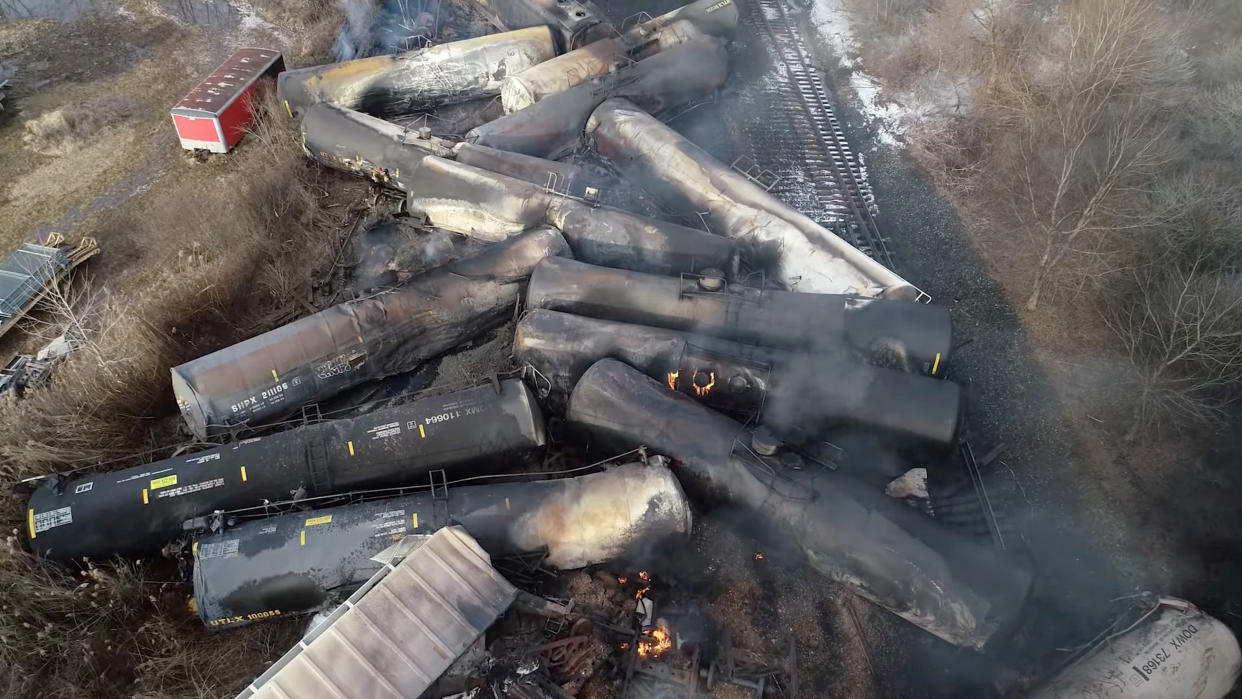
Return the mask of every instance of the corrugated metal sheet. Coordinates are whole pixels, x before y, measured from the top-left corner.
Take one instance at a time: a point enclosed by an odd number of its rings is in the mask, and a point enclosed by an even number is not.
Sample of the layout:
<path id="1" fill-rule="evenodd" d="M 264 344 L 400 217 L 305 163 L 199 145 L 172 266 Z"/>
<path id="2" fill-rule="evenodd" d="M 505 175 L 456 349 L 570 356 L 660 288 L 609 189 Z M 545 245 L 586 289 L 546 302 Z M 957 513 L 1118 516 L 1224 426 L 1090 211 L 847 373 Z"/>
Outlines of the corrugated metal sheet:
<path id="1" fill-rule="evenodd" d="M 436 532 L 395 566 L 390 564 L 241 694 L 237 699 L 346 699 L 417 698 L 510 606 L 518 591 L 492 567 L 487 553 L 461 527 L 447 527 Z"/>
<path id="2" fill-rule="evenodd" d="M 22 313 L 42 291 L 47 283 L 56 278 L 69 267 L 68 255 L 63 249 L 23 243 L 0 264 L 0 319 L 6 319 Z"/>

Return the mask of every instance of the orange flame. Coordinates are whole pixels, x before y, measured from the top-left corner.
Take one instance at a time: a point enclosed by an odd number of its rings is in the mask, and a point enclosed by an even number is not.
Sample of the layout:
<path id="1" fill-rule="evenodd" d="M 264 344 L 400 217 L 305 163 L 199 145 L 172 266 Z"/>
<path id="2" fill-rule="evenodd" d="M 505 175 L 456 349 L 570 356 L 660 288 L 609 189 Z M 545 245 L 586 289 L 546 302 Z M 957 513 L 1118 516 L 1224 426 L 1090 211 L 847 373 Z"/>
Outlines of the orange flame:
<path id="1" fill-rule="evenodd" d="M 700 386 L 696 383 L 692 383 L 697 396 L 703 397 L 709 394 L 715 384 L 715 378 L 714 371 L 708 372 L 709 380 L 707 384 L 703 386 Z M 696 369 L 693 380 L 697 380 L 699 373 Z"/>
<path id="2" fill-rule="evenodd" d="M 765 555 L 761 552 L 756 552 L 754 555 L 754 560 L 763 560 Z"/>
<path id="3" fill-rule="evenodd" d="M 618 578 L 618 582 L 623 585 L 627 583 L 628 582 L 628 578 L 624 576 Z"/>
<path id="4" fill-rule="evenodd" d="M 622 643 L 619 645 L 619 649 L 624 651 L 629 649 L 630 645 L 629 643 Z"/>
<path id="5" fill-rule="evenodd" d="M 657 658 L 672 647 L 672 639 L 667 629 L 663 627 L 658 627 L 643 633 L 644 637 L 639 640 L 638 653 L 642 658 Z"/>
<path id="6" fill-rule="evenodd" d="M 640 571 L 638 574 L 639 579 L 645 581 L 650 581 L 650 574 L 646 571 Z"/>
<path id="7" fill-rule="evenodd" d="M 667 376 L 667 384 L 671 390 L 676 390 L 676 385 L 680 372 L 679 371 L 675 372 L 669 372 Z"/>

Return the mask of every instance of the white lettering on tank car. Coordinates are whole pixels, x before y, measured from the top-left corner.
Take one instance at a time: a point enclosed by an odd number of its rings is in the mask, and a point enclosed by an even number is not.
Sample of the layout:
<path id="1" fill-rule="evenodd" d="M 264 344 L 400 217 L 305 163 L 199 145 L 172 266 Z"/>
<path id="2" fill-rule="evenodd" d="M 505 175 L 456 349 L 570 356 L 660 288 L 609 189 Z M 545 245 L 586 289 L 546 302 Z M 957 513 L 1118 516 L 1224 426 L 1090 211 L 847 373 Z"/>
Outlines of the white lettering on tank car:
<path id="1" fill-rule="evenodd" d="M 221 486 L 225 483 L 223 477 L 184 486 L 157 491 L 156 498 L 175 497 Z"/>
<path id="2" fill-rule="evenodd" d="M 35 533 L 41 533 L 56 527 L 73 523 L 71 507 L 66 507 L 39 513 L 33 514 L 33 528 Z"/>

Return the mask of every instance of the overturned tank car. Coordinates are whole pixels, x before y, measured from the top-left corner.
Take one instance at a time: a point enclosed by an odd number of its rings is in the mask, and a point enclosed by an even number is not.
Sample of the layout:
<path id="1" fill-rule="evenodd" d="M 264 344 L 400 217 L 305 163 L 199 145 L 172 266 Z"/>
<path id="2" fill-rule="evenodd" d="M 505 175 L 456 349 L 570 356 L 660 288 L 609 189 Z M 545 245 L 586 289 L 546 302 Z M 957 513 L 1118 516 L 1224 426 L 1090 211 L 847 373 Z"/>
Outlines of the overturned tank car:
<path id="1" fill-rule="evenodd" d="M 538 185 L 444 159 L 428 157 L 411 180 L 411 191 L 407 198 L 408 211 L 423 215 L 432 226 L 486 240 L 500 240 L 509 235 L 538 226 L 552 226 L 560 230 L 576 256 L 596 264 L 663 274 L 677 273 L 705 267 L 732 267 L 739 251 L 736 242 L 691 228 L 646 218 L 616 209 L 599 207 Z"/>
<path id="2" fill-rule="evenodd" d="M 313 610 L 327 603 L 333 595 L 364 583 L 380 566 L 369 558 L 408 534 L 428 534 L 448 525 L 463 526 L 493 557 L 546 550 L 546 563 L 559 568 L 576 568 L 625 556 L 670 537 L 689 534 L 692 515 L 680 485 L 667 468 L 654 459 L 650 464 L 632 463 L 573 478 L 448 487 L 421 493 L 305 512 L 297 511 L 263 520 L 249 521 L 197 540 L 192 548 L 194 593 L 201 619 L 211 628 L 225 628 L 258 620 Z"/>
<path id="3" fill-rule="evenodd" d="M 560 46 L 571 49 L 614 33 L 605 14 L 590 0 L 475 0 L 476 6 L 480 8 L 496 26 L 509 29 L 547 26 L 553 28 Z"/>
<path id="4" fill-rule="evenodd" d="M 956 442 L 961 400 L 959 388 L 952 382 L 866 365 L 841 352 L 797 353 L 672 330 L 583 317 L 536 308 L 519 321 L 514 336 L 514 355 L 535 369 L 539 388 L 558 404 L 562 405 L 579 378 L 599 359 L 613 357 L 678 391 L 712 407 L 748 414 L 788 442 L 805 442 L 842 427 L 867 429 L 885 436 L 892 446 L 946 450 Z"/>
<path id="5" fill-rule="evenodd" d="M 615 360 L 605 358 L 586 372 L 572 393 L 567 414 L 570 424 L 595 438 L 614 445 L 644 445 L 675 460 L 677 475 L 689 493 L 703 501 L 744 508 L 766 522 L 768 531 L 792 539 L 814 569 L 886 609 L 950 643 L 978 649 L 1015 623 L 1029 591 L 1031 575 L 1024 562 L 939 527 L 925 516 L 841 474 L 818 470 L 790 468 L 788 460 L 763 454 L 769 450 L 752 441 L 743 426 Z"/>
<path id="6" fill-rule="evenodd" d="M 595 266 L 571 260 L 547 260 L 536 266 L 526 295 L 527 308 L 542 308 L 624 322 L 698 333 L 739 342 L 791 350 L 812 351 L 849 349 L 874 363 L 938 376 L 947 365 L 952 344 L 952 328 L 948 311 L 944 307 L 914 302 L 750 288 L 728 283 L 717 273 L 666 277 Z"/>
<path id="7" fill-rule="evenodd" d="M 325 102 L 383 117 L 397 116 L 440 105 L 498 95 L 504 75 L 518 72 L 556 55 L 556 44 L 551 30 L 541 25 L 518 30 L 436 45 L 399 54 L 377 56 L 338 63 L 286 71 L 277 78 L 277 95 L 292 117 L 314 104 Z"/>
<path id="8" fill-rule="evenodd" d="M 625 97 L 653 114 L 666 113 L 674 107 L 713 94 L 724 82 L 728 74 L 728 58 L 723 41 L 712 37 L 701 37 L 683 43 L 619 70 L 546 97 L 530 106 L 473 129 L 465 135 L 468 142 L 536 156 L 554 159 L 572 151 L 581 144 L 583 131 L 593 111 L 609 97 Z"/>
<path id="9" fill-rule="evenodd" d="M 607 74 L 628 64 L 703 35 L 726 37 L 732 35 L 738 23 L 738 10 L 732 0 L 699 0 L 649 20 L 635 25 L 615 36 L 603 38 L 505 78 L 501 87 L 501 98 L 505 113 L 510 113 L 527 107 L 548 95 L 563 91 L 592 78 Z"/>
<path id="10" fill-rule="evenodd" d="M 1227 626 L 1186 601 L 1168 597 L 1153 599 L 1139 616 L 1124 627 L 1124 632 L 1112 635 L 1085 652 L 1031 694 L 1035 699 L 1105 699 L 1116 697 L 1131 699 L 1159 699 L 1177 697 L 1194 697 L 1198 699 L 1219 699 L 1230 694 L 1242 668 L 1242 656 L 1237 639 Z"/>
<path id="11" fill-rule="evenodd" d="M 779 279 L 789 290 L 874 296 L 896 299 L 916 299 L 920 292 L 894 272 L 772 195 L 628 100 L 610 98 L 594 112 L 586 129 L 598 151 L 619 167 L 625 175 L 671 205 L 687 211 L 706 211 L 726 236 L 746 239 L 756 246 L 770 248 L 778 261 Z"/>
<path id="12" fill-rule="evenodd" d="M 301 124 L 302 143 L 305 154 L 322 165 L 362 176 L 402 191 L 408 191 L 408 182 L 425 157 L 432 155 L 450 157 L 453 152 L 449 143 L 425 133 L 419 133 L 364 113 L 329 104 L 317 104 L 306 108 Z"/>
<path id="13" fill-rule="evenodd" d="M 332 420 L 113 472 L 49 478 L 39 485 L 29 500 L 28 525 L 32 550 L 38 555 L 61 561 L 88 559 L 103 561 L 115 555 L 149 555 L 183 535 L 183 523 L 216 511 L 261 505 L 265 502 L 320 496 L 351 489 L 424 483 L 432 470 L 445 469 L 457 475 L 473 472 L 479 465 L 512 462 L 545 444 L 542 415 L 528 389 L 518 380 L 507 381 L 423 399 L 347 419 Z"/>
<path id="14" fill-rule="evenodd" d="M 422 362 L 502 324 L 512 314 L 533 266 L 544 257 L 570 254 L 561 234 L 544 228 L 516 236 L 479 254 L 421 274 L 401 288 L 369 298 L 341 304 L 171 369 L 175 397 L 190 430 L 201 439 L 244 425 L 265 424 L 360 383 L 412 370 Z"/>

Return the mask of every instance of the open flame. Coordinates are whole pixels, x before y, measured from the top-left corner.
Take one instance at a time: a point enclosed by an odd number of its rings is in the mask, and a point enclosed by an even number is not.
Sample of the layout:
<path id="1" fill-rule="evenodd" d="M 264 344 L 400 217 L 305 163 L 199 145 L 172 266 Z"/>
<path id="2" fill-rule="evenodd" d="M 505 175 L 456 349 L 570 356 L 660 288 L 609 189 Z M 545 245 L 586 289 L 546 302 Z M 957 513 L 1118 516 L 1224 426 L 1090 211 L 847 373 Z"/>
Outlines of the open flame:
<path id="1" fill-rule="evenodd" d="M 667 384 L 671 390 L 676 390 L 676 385 L 680 372 L 679 371 L 675 372 L 669 372 L 667 376 Z"/>
<path id="2" fill-rule="evenodd" d="M 698 383 L 700 372 L 696 369 L 692 382 L 696 395 L 700 397 L 706 397 L 715 385 L 715 376 L 714 371 L 704 372 L 708 377 L 708 382 L 704 385 L 700 386 Z"/>
<path id="3" fill-rule="evenodd" d="M 637 590 L 635 597 L 636 600 L 641 600 L 650 588 L 650 574 L 646 571 L 640 571 L 637 576 L 643 585 Z"/>
<path id="4" fill-rule="evenodd" d="M 645 658 L 657 658 L 672 647 L 672 639 L 667 629 L 661 626 L 644 632 L 637 649 L 639 656 Z"/>

